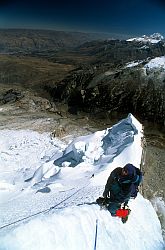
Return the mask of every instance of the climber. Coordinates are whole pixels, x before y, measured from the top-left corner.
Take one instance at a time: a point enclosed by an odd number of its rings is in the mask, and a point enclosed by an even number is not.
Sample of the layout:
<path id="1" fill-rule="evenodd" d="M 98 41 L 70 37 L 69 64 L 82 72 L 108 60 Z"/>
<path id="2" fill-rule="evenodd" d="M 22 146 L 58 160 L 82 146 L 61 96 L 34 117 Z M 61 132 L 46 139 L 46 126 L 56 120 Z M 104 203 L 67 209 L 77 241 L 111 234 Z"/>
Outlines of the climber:
<path id="1" fill-rule="evenodd" d="M 136 198 L 138 191 L 138 187 L 142 180 L 142 172 L 132 164 L 128 163 L 123 168 L 119 167 L 113 170 L 110 175 L 105 186 L 105 189 L 103 193 L 103 197 L 108 201 L 107 208 L 113 217 L 114 216 L 116 215 L 116 211 L 121 208 L 121 206 L 124 202 L 124 207 L 127 205 L 130 198 Z"/>

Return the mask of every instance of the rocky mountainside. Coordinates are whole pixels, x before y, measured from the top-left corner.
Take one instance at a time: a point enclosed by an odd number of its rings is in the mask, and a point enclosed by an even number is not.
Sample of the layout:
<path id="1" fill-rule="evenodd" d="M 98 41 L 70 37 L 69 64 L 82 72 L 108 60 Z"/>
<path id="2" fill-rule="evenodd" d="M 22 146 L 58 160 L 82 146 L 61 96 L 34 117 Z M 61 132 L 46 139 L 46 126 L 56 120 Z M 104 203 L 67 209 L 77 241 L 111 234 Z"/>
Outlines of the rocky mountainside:
<path id="1" fill-rule="evenodd" d="M 149 42 L 144 44 L 142 41 L 129 41 L 116 39 L 108 40 L 110 39 L 102 41 L 94 40 L 96 41 L 87 42 L 73 49 L 65 50 L 61 51 L 57 51 L 53 53 L 49 51 L 49 55 L 41 52 L 39 53 L 35 53 L 36 56 L 43 56 L 54 62 L 63 63 L 65 62 L 74 64 L 78 66 L 89 64 L 95 65 L 102 64 L 107 64 L 113 68 L 116 67 L 121 66 L 130 61 L 147 59 L 148 57 L 153 58 L 157 56 L 164 55 L 165 51 L 165 46 L 164 40 L 158 42 L 153 44 Z"/>
<path id="2" fill-rule="evenodd" d="M 128 41 L 112 40 L 114 41 L 95 42 L 87 43 L 81 46 L 79 53 L 84 53 L 92 56 L 91 63 L 85 66 L 84 65 L 73 71 L 54 88 L 48 88 L 55 101 L 63 101 L 68 104 L 70 112 L 76 113 L 80 110 L 94 113 L 95 114 L 102 112 L 108 116 L 111 116 L 114 112 L 125 113 L 130 112 L 142 119 L 164 124 L 165 120 L 165 62 L 164 58 L 165 52 L 165 44 L 163 40 L 153 44 L 149 42 L 145 45 L 141 42 L 133 41 Z M 156 64 L 157 66 L 150 67 L 153 62 L 154 58 L 158 58 Z M 162 64 L 158 63 L 162 60 Z"/>
<path id="3" fill-rule="evenodd" d="M 113 67 L 115 66 L 119 66 L 127 62 L 135 60 L 139 60 L 146 59 L 149 57 L 154 57 L 158 56 L 163 55 L 165 54 L 165 42 L 163 41 L 153 44 L 149 42 L 148 43 L 144 43 L 141 41 L 137 41 L 115 40 L 107 40 L 105 41 L 99 41 L 101 42 L 95 41 L 86 43 L 80 46 L 79 50 L 79 54 L 80 53 L 92 56 L 91 61 L 93 63 L 108 63 L 112 65 Z"/>

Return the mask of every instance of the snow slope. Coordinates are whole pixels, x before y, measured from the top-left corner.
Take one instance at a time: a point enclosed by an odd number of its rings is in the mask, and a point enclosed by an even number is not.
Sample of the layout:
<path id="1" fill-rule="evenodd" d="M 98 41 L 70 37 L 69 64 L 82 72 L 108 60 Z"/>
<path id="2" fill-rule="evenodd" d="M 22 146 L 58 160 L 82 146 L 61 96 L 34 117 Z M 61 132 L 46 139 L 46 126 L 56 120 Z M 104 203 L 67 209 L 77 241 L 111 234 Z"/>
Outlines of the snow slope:
<path id="1" fill-rule="evenodd" d="M 130 115 L 111 128 L 78 138 L 68 145 L 56 139 L 51 139 L 48 134 L 39 134 L 33 131 L 24 131 L 0 130 L 0 171 L 0 249 L 7 250 L 55 250 L 83 250 L 94 249 L 96 226 L 96 221 L 98 222 L 96 248 L 98 250 L 114 249 L 115 250 L 125 249 L 130 250 L 158 250 L 164 247 L 160 224 L 154 209 L 149 201 L 145 199 L 139 194 L 135 200 L 130 201 L 131 214 L 127 223 L 123 224 L 119 218 L 113 218 L 108 211 L 102 210 L 95 204 L 89 204 L 102 194 L 107 178 L 112 170 L 129 162 L 139 167 L 141 159 L 142 150 L 141 146 L 142 128 L 141 124 L 131 115 Z"/>
<path id="2" fill-rule="evenodd" d="M 148 61 L 149 62 L 145 64 L 144 65 L 145 61 L 140 60 L 135 62 L 133 61 L 126 64 L 125 68 L 132 68 L 137 66 L 140 65 L 144 64 L 143 69 L 146 71 L 147 70 L 145 69 L 154 71 L 159 70 L 157 71 L 161 70 L 163 73 L 165 70 L 165 56 L 160 56 L 162 57 L 156 57 Z"/>
<path id="3" fill-rule="evenodd" d="M 150 69 L 154 69 L 158 68 L 159 69 L 160 68 L 164 70 L 165 70 L 165 56 L 160 56 L 162 57 L 157 57 L 153 59 L 152 59 L 143 67 Z"/>

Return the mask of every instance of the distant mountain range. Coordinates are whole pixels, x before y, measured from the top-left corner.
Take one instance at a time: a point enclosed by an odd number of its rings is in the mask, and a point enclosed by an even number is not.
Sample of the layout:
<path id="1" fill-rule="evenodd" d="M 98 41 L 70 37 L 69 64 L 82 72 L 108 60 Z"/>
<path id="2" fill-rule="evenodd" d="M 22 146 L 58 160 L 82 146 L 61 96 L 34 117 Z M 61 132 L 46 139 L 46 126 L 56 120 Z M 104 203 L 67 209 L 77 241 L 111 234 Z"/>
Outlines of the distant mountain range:
<path id="1" fill-rule="evenodd" d="M 126 35 L 117 34 L 99 33 L 94 33 L 72 32 L 59 31 L 47 30 L 39 30 L 19 29 L 0 29 L 0 53 L 25 52 L 41 51 L 48 50 L 56 50 L 68 48 L 73 48 L 81 45 L 81 44 L 95 40 L 118 39 L 126 39 L 129 37 Z"/>

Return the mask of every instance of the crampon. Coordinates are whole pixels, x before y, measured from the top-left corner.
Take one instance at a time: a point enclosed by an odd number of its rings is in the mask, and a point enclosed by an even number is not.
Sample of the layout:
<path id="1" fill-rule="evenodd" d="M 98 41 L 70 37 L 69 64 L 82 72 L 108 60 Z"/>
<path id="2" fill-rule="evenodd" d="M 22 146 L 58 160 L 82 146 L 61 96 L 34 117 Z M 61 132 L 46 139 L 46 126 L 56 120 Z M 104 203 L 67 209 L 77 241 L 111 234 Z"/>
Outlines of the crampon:
<path id="1" fill-rule="evenodd" d="M 118 217 L 122 219 L 120 220 L 124 223 L 126 223 L 128 219 L 128 217 L 131 211 L 127 205 L 127 207 L 123 206 L 120 206 L 122 207 L 118 209 L 115 214 L 114 217 Z M 108 207 L 110 203 L 111 202 L 109 198 L 99 197 L 100 198 L 96 199 L 96 203 L 102 208 L 100 209 L 108 209 Z"/>

